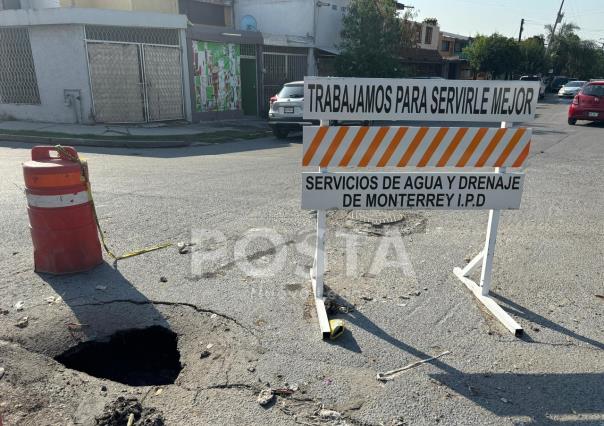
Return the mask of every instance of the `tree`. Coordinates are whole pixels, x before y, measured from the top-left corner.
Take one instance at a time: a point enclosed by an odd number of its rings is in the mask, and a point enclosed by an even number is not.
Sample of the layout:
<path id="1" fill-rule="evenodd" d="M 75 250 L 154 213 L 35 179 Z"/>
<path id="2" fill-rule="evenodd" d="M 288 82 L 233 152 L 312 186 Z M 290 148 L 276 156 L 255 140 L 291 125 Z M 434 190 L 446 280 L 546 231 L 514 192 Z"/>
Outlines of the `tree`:
<path id="1" fill-rule="evenodd" d="M 604 75 L 604 53 L 595 42 L 588 40 L 583 40 L 576 34 L 576 30 L 580 29 L 576 24 L 570 23 L 563 23 L 558 33 L 553 34 L 551 25 L 545 26 L 547 33 L 549 58 L 555 75 L 565 75 L 576 78 L 587 79 Z"/>
<path id="2" fill-rule="evenodd" d="M 548 62 L 546 56 L 546 52 L 543 37 L 541 36 L 535 36 L 521 41 L 519 45 L 520 55 L 519 67 L 517 71 L 521 74 L 545 74 L 548 69 Z"/>
<path id="3" fill-rule="evenodd" d="M 340 76 L 370 77 L 403 77 L 406 71 L 399 60 L 401 47 L 411 46 L 413 34 L 408 23 L 410 12 L 405 13 L 402 18 L 398 16 L 396 8 L 396 0 L 351 0 L 348 12 L 343 19 L 343 29 L 341 33 L 341 42 L 338 46 L 341 50 L 341 54 L 336 57 L 336 70 Z"/>
<path id="4" fill-rule="evenodd" d="M 508 79 L 513 72 L 517 70 L 520 60 L 520 49 L 517 42 L 514 39 L 505 37 L 497 33 L 495 33 L 490 36 L 477 35 L 472 43 L 463 50 L 465 56 L 468 58 L 470 65 L 475 72 L 486 72 L 490 74 L 492 78 L 497 78 L 503 76 Z"/>

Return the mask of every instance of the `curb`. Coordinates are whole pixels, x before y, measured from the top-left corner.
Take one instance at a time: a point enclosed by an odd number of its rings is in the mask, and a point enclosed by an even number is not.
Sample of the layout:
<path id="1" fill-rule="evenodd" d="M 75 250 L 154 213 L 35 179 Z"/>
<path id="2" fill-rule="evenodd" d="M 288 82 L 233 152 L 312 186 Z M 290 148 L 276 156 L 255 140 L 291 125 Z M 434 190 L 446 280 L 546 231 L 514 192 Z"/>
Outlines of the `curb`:
<path id="1" fill-rule="evenodd" d="M 144 140 L 110 140 L 106 139 L 70 138 L 47 137 L 43 136 L 25 135 L 20 135 L 0 133 L 0 141 L 17 142 L 50 145 L 64 145 L 77 146 L 98 147 L 121 148 L 174 148 L 187 147 L 193 144 L 200 144 L 200 142 L 179 140 L 170 141 Z"/>

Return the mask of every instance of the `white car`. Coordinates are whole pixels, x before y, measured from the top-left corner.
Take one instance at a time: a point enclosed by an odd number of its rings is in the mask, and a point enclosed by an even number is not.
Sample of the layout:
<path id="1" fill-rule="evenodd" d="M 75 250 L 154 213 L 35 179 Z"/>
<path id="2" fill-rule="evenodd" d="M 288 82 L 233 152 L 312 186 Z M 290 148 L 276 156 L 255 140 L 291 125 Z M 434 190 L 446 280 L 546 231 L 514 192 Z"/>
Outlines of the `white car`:
<path id="1" fill-rule="evenodd" d="M 576 96 L 584 85 L 585 85 L 586 81 L 578 80 L 573 80 L 575 81 L 570 81 L 563 85 L 558 92 L 558 97 L 572 97 Z"/>
<path id="2" fill-rule="evenodd" d="M 545 95 L 546 89 L 546 85 L 542 78 L 537 75 L 524 75 L 526 76 L 522 76 L 518 79 L 521 81 L 539 81 L 540 85 L 539 90 L 539 99 L 543 99 Z"/>
<path id="3" fill-rule="evenodd" d="M 303 120 L 303 111 L 304 93 L 303 91 L 304 81 L 297 81 L 284 84 L 278 94 L 270 98 L 270 107 L 268 115 L 269 120 L 269 124 L 275 136 L 280 139 L 286 138 L 289 132 L 299 130 L 305 125 L 318 124 L 318 120 Z"/>

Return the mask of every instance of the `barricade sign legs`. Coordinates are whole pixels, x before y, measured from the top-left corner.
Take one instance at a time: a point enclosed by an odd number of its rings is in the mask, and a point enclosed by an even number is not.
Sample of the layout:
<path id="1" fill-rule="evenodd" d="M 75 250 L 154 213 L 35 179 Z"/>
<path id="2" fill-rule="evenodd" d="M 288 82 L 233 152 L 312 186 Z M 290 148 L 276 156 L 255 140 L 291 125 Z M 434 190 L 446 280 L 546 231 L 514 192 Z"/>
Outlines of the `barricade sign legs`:
<path id="1" fill-rule="evenodd" d="M 480 302 L 509 330 L 517 337 L 523 335 L 523 330 L 521 326 L 489 296 L 492 277 L 492 265 L 496 241 L 497 232 L 501 211 L 499 210 L 489 210 L 486 238 L 483 250 L 463 268 L 454 268 L 454 273 L 473 293 Z M 468 278 L 470 272 L 482 261 L 481 275 L 479 285 Z M 495 173 L 505 173 L 505 167 L 500 168 L 495 168 Z M 502 122 L 501 128 L 511 127 L 512 123 Z"/>

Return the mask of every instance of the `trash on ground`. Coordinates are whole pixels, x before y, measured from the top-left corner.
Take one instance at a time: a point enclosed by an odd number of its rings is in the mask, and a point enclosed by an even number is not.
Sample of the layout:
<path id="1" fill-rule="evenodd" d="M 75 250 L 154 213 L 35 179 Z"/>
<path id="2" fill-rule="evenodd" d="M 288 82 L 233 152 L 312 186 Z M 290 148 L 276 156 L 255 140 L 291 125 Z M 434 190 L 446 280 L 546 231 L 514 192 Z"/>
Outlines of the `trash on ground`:
<path id="1" fill-rule="evenodd" d="M 401 368 L 388 371 L 382 373 L 378 372 L 376 379 L 382 381 L 386 381 L 393 380 L 395 376 L 399 373 L 409 369 L 413 368 L 430 361 L 451 353 L 450 351 L 445 351 L 438 355 L 409 364 Z"/>
<path id="2" fill-rule="evenodd" d="M 62 300 L 63 299 L 59 296 L 51 296 L 46 298 L 45 297 L 45 301 L 50 304 L 57 304 L 61 302 Z"/>
<path id="3" fill-rule="evenodd" d="M 29 319 L 27 316 L 23 316 L 15 325 L 15 326 L 20 328 L 24 328 L 28 326 Z"/>
<path id="4" fill-rule="evenodd" d="M 135 397 L 127 397 L 120 396 L 116 400 L 105 405 L 102 414 L 95 418 L 95 424 L 98 426 L 122 426 L 127 425 L 164 426 L 165 424 L 163 414 L 155 408 L 143 408 L 141 402 Z"/>
<path id="5" fill-rule="evenodd" d="M 24 307 L 24 303 L 23 301 L 19 301 L 15 303 L 14 307 L 16 311 L 22 311 Z"/>
<path id="6" fill-rule="evenodd" d="M 158 396 L 162 394 L 163 390 L 163 388 L 159 388 L 155 391 L 154 396 Z"/>
<path id="7" fill-rule="evenodd" d="M 333 383 L 333 379 L 329 378 L 325 378 L 323 381 L 323 384 L 327 385 L 331 385 Z"/>
<path id="8" fill-rule="evenodd" d="M 258 394 L 257 399 L 257 401 L 259 405 L 264 406 L 268 404 L 273 400 L 274 396 L 273 390 L 271 389 L 264 389 Z"/>
<path id="9" fill-rule="evenodd" d="M 325 419 L 335 420 L 341 418 L 342 414 L 336 411 L 327 409 L 320 409 L 317 414 L 320 418 Z"/>
<path id="10" fill-rule="evenodd" d="M 330 339 L 333 340 L 341 336 L 344 332 L 344 323 L 342 320 L 338 319 L 331 319 L 333 320 L 329 320 L 330 334 Z"/>

